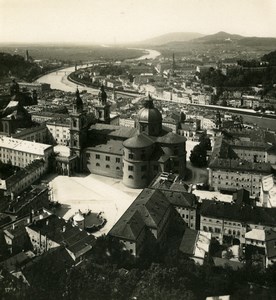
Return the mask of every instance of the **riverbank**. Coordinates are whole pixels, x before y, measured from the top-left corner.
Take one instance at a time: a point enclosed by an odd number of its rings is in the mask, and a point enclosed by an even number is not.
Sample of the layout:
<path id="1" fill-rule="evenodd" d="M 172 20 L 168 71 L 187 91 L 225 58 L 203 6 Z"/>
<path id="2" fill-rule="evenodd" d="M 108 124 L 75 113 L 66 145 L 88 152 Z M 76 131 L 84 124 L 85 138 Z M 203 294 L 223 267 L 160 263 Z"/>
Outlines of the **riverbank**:
<path id="1" fill-rule="evenodd" d="M 76 88 L 78 87 L 80 91 L 86 90 L 89 93 L 95 94 L 98 93 L 98 89 L 92 88 L 82 84 L 82 86 L 78 81 L 74 80 L 69 80 L 68 77 L 70 74 L 74 72 L 75 68 L 73 65 L 72 67 L 68 67 L 63 69 L 58 70 L 42 76 L 37 79 L 36 82 L 42 83 L 46 83 L 50 84 L 52 89 L 56 89 L 68 92 L 75 92 Z M 143 55 L 139 57 L 134 59 L 129 60 L 154 59 L 160 55 L 161 55 L 161 53 L 155 50 L 147 49 L 138 49 L 147 51 L 147 54 L 143 54 Z M 91 66 L 91 64 L 79 66 L 79 68 L 84 68 L 90 66 Z"/>

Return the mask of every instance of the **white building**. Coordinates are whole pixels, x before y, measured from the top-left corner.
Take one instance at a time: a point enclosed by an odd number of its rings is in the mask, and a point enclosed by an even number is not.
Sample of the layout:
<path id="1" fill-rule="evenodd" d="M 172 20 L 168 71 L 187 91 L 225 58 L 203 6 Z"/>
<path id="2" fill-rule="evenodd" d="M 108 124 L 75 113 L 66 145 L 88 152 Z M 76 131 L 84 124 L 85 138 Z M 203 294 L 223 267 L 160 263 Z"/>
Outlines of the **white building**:
<path id="1" fill-rule="evenodd" d="M 38 143 L 25 140 L 16 139 L 2 136 L 0 139 L 0 160 L 4 163 L 11 163 L 12 165 L 24 168 L 36 159 L 43 159 L 46 164 L 46 168 L 48 165 L 48 160 L 49 156 L 53 153 L 53 146 L 45 144 Z"/>

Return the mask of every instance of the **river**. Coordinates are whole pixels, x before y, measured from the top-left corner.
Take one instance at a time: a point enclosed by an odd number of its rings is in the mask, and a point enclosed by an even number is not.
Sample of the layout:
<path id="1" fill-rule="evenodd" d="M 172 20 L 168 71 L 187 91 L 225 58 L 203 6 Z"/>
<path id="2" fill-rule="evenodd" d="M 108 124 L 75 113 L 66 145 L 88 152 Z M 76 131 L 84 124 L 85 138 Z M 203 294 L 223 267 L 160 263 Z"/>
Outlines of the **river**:
<path id="1" fill-rule="evenodd" d="M 59 70 L 60 71 L 50 73 L 43 76 L 37 79 L 36 82 L 42 83 L 46 83 L 50 84 L 52 89 L 56 89 L 61 90 L 68 92 L 72 92 L 76 91 L 76 90 L 77 85 L 80 91 L 85 90 L 90 93 L 92 94 L 96 94 L 98 93 L 98 89 L 91 88 L 78 85 L 68 80 L 67 77 L 70 73 L 74 72 L 75 68 L 76 67 L 69 67 Z M 138 50 L 143 50 L 149 52 L 146 54 L 144 54 L 140 57 L 133 60 L 151 59 L 154 59 L 159 56 L 161 55 L 161 53 L 155 50 L 145 49 L 140 49 Z M 88 66 L 86 65 L 82 65 L 84 66 L 79 66 L 79 68 L 86 67 Z"/>

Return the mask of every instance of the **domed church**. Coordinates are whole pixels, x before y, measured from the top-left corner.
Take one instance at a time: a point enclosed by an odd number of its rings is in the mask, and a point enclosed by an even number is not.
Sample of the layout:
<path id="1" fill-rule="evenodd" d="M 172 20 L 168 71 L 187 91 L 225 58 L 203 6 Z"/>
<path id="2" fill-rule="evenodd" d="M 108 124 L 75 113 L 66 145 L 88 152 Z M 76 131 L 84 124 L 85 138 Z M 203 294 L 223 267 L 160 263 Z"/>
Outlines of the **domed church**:
<path id="1" fill-rule="evenodd" d="M 125 185 L 132 188 L 145 188 L 159 172 L 170 172 L 177 173 L 182 177 L 184 176 L 186 167 L 186 138 L 182 136 L 172 133 L 170 129 L 162 126 L 162 116 L 159 110 L 154 107 L 153 100 L 150 96 L 145 102 L 143 107 L 138 113 L 135 128 L 113 125 L 109 124 L 110 119 L 109 112 L 110 105 L 106 99 L 106 95 L 102 86 L 99 96 L 99 105 L 95 105 L 97 123 L 91 126 L 87 131 L 87 140 L 85 148 L 81 150 L 82 154 L 80 156 L 83 171 L 87 171 L 96 174 L 122 179 Z"/>

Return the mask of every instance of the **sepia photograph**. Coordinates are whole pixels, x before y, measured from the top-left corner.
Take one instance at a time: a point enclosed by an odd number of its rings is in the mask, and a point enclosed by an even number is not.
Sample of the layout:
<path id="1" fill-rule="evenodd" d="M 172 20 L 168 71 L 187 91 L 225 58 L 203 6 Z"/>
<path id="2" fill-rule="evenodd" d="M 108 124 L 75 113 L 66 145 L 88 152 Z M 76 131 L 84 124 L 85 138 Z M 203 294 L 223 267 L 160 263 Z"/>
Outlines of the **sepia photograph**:
<path id="1" fill-rule="evenodd" d="M 0 0 L 0 300 L 276 300 L 276 0 Z"/>

